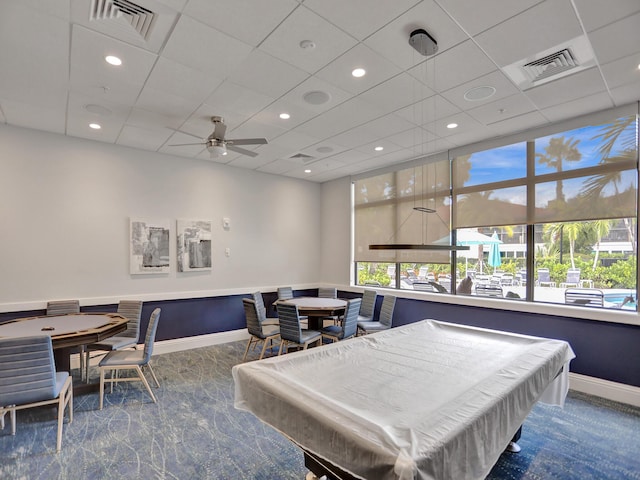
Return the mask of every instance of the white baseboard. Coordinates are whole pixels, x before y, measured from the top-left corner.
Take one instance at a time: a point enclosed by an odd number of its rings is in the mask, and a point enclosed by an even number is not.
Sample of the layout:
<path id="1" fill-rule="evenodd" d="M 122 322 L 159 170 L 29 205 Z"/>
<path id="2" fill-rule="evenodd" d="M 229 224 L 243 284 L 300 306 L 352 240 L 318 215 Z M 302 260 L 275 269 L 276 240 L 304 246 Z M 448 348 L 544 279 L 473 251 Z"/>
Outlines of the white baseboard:
<path id="1" fill-rule="evenodd" d="M 635 406 L 640 408 L 640 388 L 628 385 L 569 372 L 570 385 L 570 389 L 580 392 L 589 394 L 615 401 Z"/>
<path id="2" fill-rule="evenodd" d="M 160 341 L 154 343 L 154 354 L 162 354 L 210 346 L 231 342 L 247 340 L 249 337 L 248 331 L 245 329 L 240 330 L 230 331 L 196 336 L 176 339 Z"/>

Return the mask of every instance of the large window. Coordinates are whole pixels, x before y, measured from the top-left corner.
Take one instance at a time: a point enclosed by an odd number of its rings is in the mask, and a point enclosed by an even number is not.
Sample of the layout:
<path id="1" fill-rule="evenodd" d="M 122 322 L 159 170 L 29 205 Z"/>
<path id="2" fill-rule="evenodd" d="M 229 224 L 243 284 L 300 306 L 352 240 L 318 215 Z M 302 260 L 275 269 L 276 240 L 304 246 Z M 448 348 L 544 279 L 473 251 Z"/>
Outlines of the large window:
<path id="1" fill-rule="evenodd" d="M 485 149 L 460 149 L 450 152 L 452 158 L 418 163 L 404 169 L 354 181 L 355 258 L 358 271 L 380 272 L 381 285 L 396 288 L 517 299 L 591 307 L 635 309 L 637 286 L 637 239 L 638 128 L 637 113 L 629 108 L 617 109 L 608 119 L 602 114 L 592 123 L 584 122 L 577 128 L 535 135 L 525 140 Z M 367 245 L 383 243 L 441 244 L 449 242 L 455 236 L 457 245 L 469 245 L 468 251 L 448 252 L 424 250 L 370 250 Z M 362 285 L 371 280 L 372 273 L 362 277 L 359 273 L 357 283 Z"/>

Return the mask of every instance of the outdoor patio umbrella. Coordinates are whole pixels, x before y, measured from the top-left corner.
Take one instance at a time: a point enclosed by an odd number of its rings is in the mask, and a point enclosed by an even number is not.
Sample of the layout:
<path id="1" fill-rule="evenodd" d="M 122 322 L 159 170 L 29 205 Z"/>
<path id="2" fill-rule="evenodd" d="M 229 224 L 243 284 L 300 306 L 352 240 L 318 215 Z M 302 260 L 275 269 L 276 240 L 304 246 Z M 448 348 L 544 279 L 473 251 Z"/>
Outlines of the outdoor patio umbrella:
<path id="1" fill-rule="evenodd" d="M 483 254 L 482 247 L 484 245 L 498 245 L 502 243 L 497 237 L 497 235 L 494 231 L 494 236 L 488 236 L 481 233 L 474 229 L 463 228 L 456 230 L 456 241 L 457 245 L 464 246 L 479 245 L 478 259 L 480 264 L 481 273 L 482 271 L 482 258 Z M 434 242 L 436 244 L 450 244 L 451 240 L 449 235 Z"/>
<path id="2" fill-rule="evenodd" d="M 493 267 L 495 273 L 495 268 L 501 265 L 501 258 L 500 254 L 499 243 L 502 243 L 498 238 L 497 232 L 496 234 L 495 230 L 491 238 L 496 241 L 490 244 L 490 248 L 488 258 L 488 264 Z"/>

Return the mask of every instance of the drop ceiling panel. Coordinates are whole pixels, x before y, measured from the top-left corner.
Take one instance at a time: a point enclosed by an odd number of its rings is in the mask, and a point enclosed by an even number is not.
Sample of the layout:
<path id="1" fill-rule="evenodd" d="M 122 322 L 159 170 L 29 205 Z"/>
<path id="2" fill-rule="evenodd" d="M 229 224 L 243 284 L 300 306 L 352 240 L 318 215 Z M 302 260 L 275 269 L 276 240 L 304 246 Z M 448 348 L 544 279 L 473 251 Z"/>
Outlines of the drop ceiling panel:
<path id="1" fill-rule="evenodd" d="M 401 70 L 392 63 L 376 53 L 366 46 L 359 44 L 331 63 L 317 73 L 316 76 L 332 83 L 344 90 L 354 94 L 358 94 L 367 90 L 401 73 Z M 364 68 L 367 74 L 359 78 L 354 77 L 351 72 L 356 68 Z"/>
<path id="2" fill-rule="evenodd" d="M 266 1 L 242 0 L 217 0 L 213 2 L 209 0 L 190 0 L 186 5 L 184 13 L 226 34 L 252 46 L 258 46 L 268 34 L 273 31 L 298 5 L 296 0 L 272 0 Z"/>
<path id="3" fill-rule="evenodd" d="M 541 112 L 548 120 L 553 122 L 568 119 L 585 114 L 592 110 L 594 107 L 600 110 L 610 108 L 614 106 L 610 95 L 606 92 L 602 92 L 591 95 L 542 109 Z"/>
<path id="4" fill-rule="evenodd" d="M 602 2 L 591 0 L 574 0 L 585 29 L 587 33 L 616 21 L 630 16 L 640 11 L 640 3 L 636 0 L 617 0 L 609 5 L 610 8 L 603 8 Z"/>
<path id="5" fill-rule="evenodd" d="M 442 93 L 443 96 L 459 108 L 463 110 L 469 109 L 472 104 L 475 107 L 501 99 L 518 93 L 519 91 L 507 77 L 500 71 L 495 71 L 489 74 L 472 81 L 464 84 Z M 480 86 L 490 86 L 496 89 L 496 93 L 484 100 L 470 102 L 464 98 L 464 94 L 472 88 L 482 87 Z"/>
<path id="6" fill-rule="evenodd" d="M 437 0 L 440 6 L 456 20 L 464 30 L 473 36 L 498 24 L 526 10 L 532 6 L 543 0 L 519 0 L 514 2 L 513 0 L 484 0 L 480 2 L 470 2 L 467 0 Z"/>
<path id="7" fill-rule="evenodd" d="M 402 69 L 408 69 L 423 61 L 425 57 L 415 51 L 408 43 L 411 32 L 417 29 L 424 29 L 436 40 L 440 53 L 469 38 L 448 15 L 432 0 L 424 0 L 390 23 L 366 39 L 364 43 Z"/>
<path id="8" fill-rule="evenodd" d="M 523 131 L 538 126 L 543 126 L 546 122 L 545 118 L 539 111 L 533 111 L 500 122 L 496 122 L 490 125 L 489 130 L 492 134 L 497 136 L 515 132 Z M 472 141 L 480 141 L 485 137 L 481 136 Z M 471 142 L 460 142 L 459 145 L 463 145 Z"/>
<path id="9" fill-rule="evenodd" d="M 182 15 L 179 19 L 161 54 L 165 57 L 192 68 L 216 76 L 226 77 L 246 59 L 252 50 L 251 46 L 233 38 L 186 15 Z"/>
<path id="10" fill-rule="evenodd" d="M 321 142 L 321 138 L 317 137 L 301 132 L 296 129 L 291 129 L 285 133 L 276 137 L 269 142 L 275 143 L 285 148 L 297 151 L 319 143 Z"/>
<path id="11" fill-rule="evenodd" d="M 535 110 L 535 106 L 528 97 L 521 93 L 517 94 L 478 106 L 478 107 L 467 110 L 467 113 L 475 119 L 485 125 L 506 120 L 510 118 L 530 112 Z"/>
<path id="12" fill-rule="evenodd" d="M 432 95 L 433 91 L 407 73 L 402 73 L 374 87 L 359 95 L 361 99 L 380 108 L 384 111 L 390 113 L 407 107 L 417 102 L 421 99 Z"/>
<path id="13" fill-rule="evenodd" d="M 224 81 L 204 102 L 214 110 L 208 115 L 215 115 L 228 116 L 232 113 L 240 116 L 249 117 L 257 113 L 275 100 L 275 98 L 269 96 L 255 91 L 229 81 Z"/>
<path id="14" fill-rule="evenodd" d="M 570 0 L 555 0 L 540 3 L 531 8 L 480 34 L 475 37 L 480 47 L 500 66 L 505 66 L 543 51 L 581 35 L 583 31 L 572 7 Z"/>
<path id="15" fill-rule="evenodd" d="M 634 54 L 627 56 L 601 66 L 601 69 L 608 87 L 613 88 L 634 82 L 640 78 L 640 53 L 634 53 Z"/>
<path id="16" fill-rule="evenodd" d="M 396 112 L 394 113 L 403 118 L 416 125 L 422 125 L 440 118 L 447 117 L 460 112 L 462 110 L 451 103 L 451 102 L 440 95 L 434 95 Z"/>
<path id="17" fill-rule="evenodd" d="M 397 17 L 419 2 L 415 0 L 352 0 L 348 1 L 340 0 L 305 0 L 304 5 L 343 30 L 354 36 L 359 40 L 363 40 L 393 19 Z"/>
<path id="18" fill-rule="evenodd" d="M 148 87 L 144 87 L 135 105 L 137 108 L 158 113 L 165 116 L 172 116 L 183 121 L 187 120 L 194 110 L 196 110 L 200 104 L 199 101 L 189 99 L 157 90 L 147 86 Z"/>
<path id="19" fill-rule="evenodd" d="M 356 39 L 341 30 L 310 10 L 301 5 L 274 31 L 270 34 L 260 46 L 260 49 L 311 74 L 319 70 L 346 51 L 350 49 L 357 43 Z M 316 44 L 314 48 L 301 48 L 300 43 L 304 40 L 309 40 Z"/>
<path id="20" fill-rule="evenodd" d="M 638 101 L 640 97 L 640 81 L 635 82 L 621 86 L 611 90 L 611 95 L 614 100 L 616 105 L 623 105 L 629 103 Z"/>
<path id="21" fill-rule="evenodd" d="M 184 98 L 201 103 L 222 83 L 223 78 L 210 74 L 207 74 L 166 58 L 159 57 L 146 83 L 146 86 L 159 91 Z"/>
<path id="22" fill-rule="evenodd" d="M 427 60 L 409 70 L 410 74 L 437 92 L 445 91 L 494 71 L 496 66 L 473 41 L 468 40 L 446 51 Z"/>
<path id="23" fill-rule="evenodd" d="M 606 89 L 599 70 L 594 67 L 534 88 L 527 91 L 526 94 L 534 103 L 538 108 L 543 109 L 555 105 L 561 104 L 579 98 L 607 90 Z"/>
<path id="24" fill-rule="evenodd" d="M 314 76 L 310 76 L 297 86 L 285 94 L 281 99 L 285 101 L 314 113 L 318 114 L 330 109 L 342 103 L 352 97 L 351 93 L 347 92 L 328 82 Z M 312 104 L 305 100 L 305 95 L 311 92 L 323 92 L 328 95 L 328 99 L 326 103 L 316 104 Z"/>
<path id="25" fill-rule="evenodd" d="M 146 128 L 129 125 L 125 125 L 117 139 L 117 144 L 145 150 L 157 150 L 161 148 L 173 133 L 173 131 L 169 129 L 159 128 Z"/>
<path id="26" fill-rule="evenodd" d="M 599 29 L 591 33 L 590 37 L 593 49 L 600 63 L 605 64 L 617 59 L 630 55 L 637 51 L 640 43 L 640 13 L 637 13 L 605 27 Z"/>
<path id="27" fill-rule="evenodd" d="M 309 76 L 306 72 L 259 50 L 253 50 L 246 58 L 234 71 L 234 72 L 228 79 L 237 84 L 249 89 L 272 97 L 277 98 L 284 94 L 305 80 Z"/>

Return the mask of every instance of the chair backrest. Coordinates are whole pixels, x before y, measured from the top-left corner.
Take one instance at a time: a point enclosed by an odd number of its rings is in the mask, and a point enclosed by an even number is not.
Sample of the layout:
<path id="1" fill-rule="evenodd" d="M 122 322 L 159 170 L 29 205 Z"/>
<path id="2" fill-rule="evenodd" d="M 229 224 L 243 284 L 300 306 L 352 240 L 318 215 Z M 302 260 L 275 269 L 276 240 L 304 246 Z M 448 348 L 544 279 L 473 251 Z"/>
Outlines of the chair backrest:
<path id="1" fill-rule="evenodd" d="M 80 313 L 80 308 L 78 300 L 63 300 L 59 301 L 49 301 L 47 304 L 47 315 L 58 315 Z"/>
<path id="2" fill-rule="evenodd" d="M 133 300 L 121 300 L 118 306 L 117 313 L 127 318 L 128 319 L 127 326 L 127 330 L 118 336 L 135 338 L 138 342 L 140 331 L 140 322 L 143 304 L 143 301 Z"/>
<path id="3" fill-rule="evenodd" d="M 570 267 L 567 271 L 566 279 L 566 283 L 572 283 L 579 284 L 581 271 L 579 268 L 574 269 Z"/>
<path id="4" fill-rule="evenodd" d="M 355 298 L 347 301 L 347 306 L 344 314 L 342 328 L 342 338 L 352 337 L 356 335 L 357 329 L 358 316 L 361 308 L 362 300 L 361 298 Z"/>
<path id="5" fill-rule="evenodd" d="M 0 339 L 0 406 L 19 405 L 54 399 L 57 395 L 56 388 L 56 376 L 51 337 L 45 335 L 37 336 Z"/>
<path id="6" fill-rule="evenodd" d="M 382 303 L 379 318 L 380 323 L 386 326 L 391 327 L 392 323 L 396 300 L 396 296 L 385 295 Z"/>
<path id="7" fill-rule="evenodd" d="M 569 288 L 565 290 L 565 304 L 598 307 L 603 307 L 604 303 L 604 294 L 602 290 L 596 289 L 589 289 Z"/>
<path id="8" fill-rule="evenodd" d="M 278 299 L 280 300 L 284 300 L 293 298 L 293 292 L 292 287 L 279 287 L 277 290 Z"/>
<path id="9" fill-rule="evenodd" d="M 549 282 L 550 280 L 550 273 L 549 269 L 545 268 L 541 268 L 539 269 L 538 270 L 538 280 L 541 282 Z"/>
<path id="10" fill-rule="evenodd" d="M 261 292 L 257 291 L 251 294 L 252 298 L 255 303 L 256 310 L 260 324 L 265 321 L 267 317 L 266 308 L 263 297 Z"/>
<path id="11" fill-rule="evenodd" d="M 158 325 L 161 312 L 161 308 L 156 308 L 151 314 L 145 338 L 145 343 L 143 355 L 143 360 L 148 363 L 151 358 Z"/>
<path id="12" fill-rule="evenodd" d="M 437 292 L 432 284 L 432 282 L 426 281 L 421 281 L 419 282 L 414 282 L 411 287 L 415 290 L 431 292 Z"/>
<path id="13" fill-rule="evenodd" d="M 477 296 L 498 297 L 503 297 L 503 290 L 500 284 L 477 284 L 475 287 L 475 292 Z"/>
<path id="14" fill-rule="evenodd" d="M 283 340 L 285 340 L 296 343 L 302 343 L 302 332 L 297 305 L 289 304 L 280 304 L 277 309 L 280 328 L 280 335 Z"/>
<path id="15" fill-rule="evenodd" d="M 246 298 L 242 298 L 243 306 L 248 330 L 251 335 L 257 336 L 261 338 L 263 337 L 260 319 L 257 306 L 255 300 Z"/>
<path id="16" fill-rule="evenodd" d="M 360 307 L 359 315 L 373 318 L 377 296 L 377 292 L 373 290 L 365 290 L 362 297 L 362 301 Z"/>
<path id="17" fill-rule="evenodd" d="M 333 287 L 320 287 L 318 290 L 318 297 L 321 298 L 337 298 L 337 288 Z"/>

